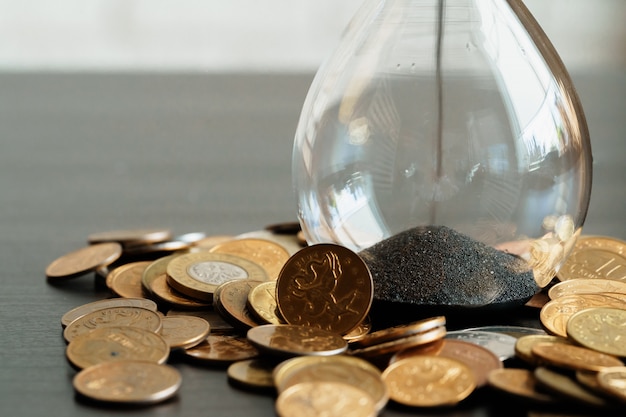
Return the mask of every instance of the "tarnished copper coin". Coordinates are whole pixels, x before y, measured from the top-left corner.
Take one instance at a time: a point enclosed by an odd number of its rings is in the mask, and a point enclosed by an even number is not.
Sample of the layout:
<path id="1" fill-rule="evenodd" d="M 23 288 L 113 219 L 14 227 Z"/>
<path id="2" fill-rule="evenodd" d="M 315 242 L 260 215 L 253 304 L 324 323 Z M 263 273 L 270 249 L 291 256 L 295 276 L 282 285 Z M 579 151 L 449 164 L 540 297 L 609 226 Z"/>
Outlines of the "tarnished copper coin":
<path id="1" fill-rule="evenodd" d="M 552 403 L 557 401 L 554 397 L 539 390 L 537 381 L 532 371 L 527 369 L 509 368 L 503 368 L 491 372 L 488 377 L 488 382 L 491 387 L 515 396 L 543 403 Z"/>
<path id="2" fill-rule="evenodd" d="M 326 381 L 342 382 L 359 388 L 368 393 L 375 403 L 377 410 L 382 410 L 387 403 L 389 397 L 386 385 L 382 379 L 380 370 L 368 362 L 359 358 L 343 355 L 334 355 L 332 356 L 301 356 L 289 359 L 276 366 L 273 373 L 274 384 L 279 393 L 284 391 L 290 387 L 303 382 Z"/>
<path id="3" fill-rule="evenodd" d="M 461 362 L 445 357 L 423 355 L 400 360 L 388 366 L 382 374 L 383 379 L 387 385 L 391 399 L 401 404 L 419 407 L 432 407 L 457 404 L 472 393 L 475 387 L 475 380 L 469 367 Z"/>
<path id="4" fill-rule="evenodd" d="M 444 316 L 438 316 L 429 318 L 380 330 L 371 333 L 357 341 L 352 342 L 352 347 L 359 348 L 366 347 L 395 340 L 401 338 L 424 332 L 441 326 L 445 326 L 446 320 Z"/>
<path id="5" fill-rule="evenodd" d="M 619 239 L 603 236 L 580 236 L 576 242 L 573 250 L 560 269 L 557 274 L 557 278 L 562 281 L 580 278 L 626 280 L 626 242 Z"/>
<path id="6" fill-rule="evenodd" d="M 115 230 L 93 233 L 88 236 L 88 242 L 91 244 L 105 242 L 117 242 L 124 246 L 131 244 L 147 244 L 166 241 L 172 237 L 171 231 L 167 229 L 153 228 L 148 229 L 137 229 Z"/>
<path id="7" fill-rule="evenodd" d="M 626 295 L 626 282 L 606 279 L 584 279 L 580 278 L 560 282 L 551 287 L 548 291 L 549 298 L 553 300 L 563 296 L 582 294 L 591 294 L 595 293 L 604 294 L 617 294 Z"/>
<path id="8" fill-rule="evenodd" d="M 199 252 L 181 255 L 170 261 L 167 266 L 167 283 L 178 291 L 189 296 L 202 301 L 212 302 L 214 292 L 218 286 L 226 282 L 235 280 L 248 279 L 259 281 L 267 281 L 268 277 L 264 269 L 256 263 L 235 255 L 205 252 Z"/>
<path id="9" fill-rule="evenodd" d="M 195 360 L 212 364 L 224 365 L 237 361 L 255 358 L 259 355 L 258 351 L 246 338 L 234 335 L 218 335 L 210 334 L 204 341 L 197 345 L 184 351 L 186 356 Z"/>
<path id="10" fill-rule="evenodd" d="M 293 325 L 272 325 L 268 324 L 251 328 L 247 333 L 247 337 L 250 342 L 261 351 L 274 355 L 288 357 L 302 355 L 319 355 L 323 356 L 340 354 L 346 351 L 347 347 L 347 343 L 340 335 L 328 331 L 313 327 Z"/>
<path id="11" fill-rule="evenodd" d="M 101 300 L 78 306 L 67 312 L 62 316 L 61 321 L 62 326 L 65 327 L 78 318 L 86 314 L 99 310 L 111 307 L 119 307 L 136 306 L 145 308 L 157 312 L 157 304 L 152 300 L 144 298 L 113 298 L 109 299 Z"/>
<path id="12" fill-rule="evenodd" d="M 49 264 L 46 269 L 46 275 L 48 279 L 74 278 L 93 271 L 98 267 L 108 265 L 112 263 L 120 257 L 122 253 L 122 246 L 118 243 L 110 242 L 87 246 L 68 253 L 58 258 Z"/>
<path id="13" fill-rule="evenodd" d="M 227 282 L 219 286 L 216 292 L 218 295 L 214 300 L 214 307 L 223 317 L 235 327 L 244 330 L 246 330 L 259 324 L 251 314 L 247 306 L 248 295 L 252 289 L 261 283 L 260 281 L 244 280 L 236 280 Z"/>
<path id="14" fill-rule="evenodd" d="M 63 335 L 66 341 L 70 342 L 77 336 L 101 327 L 113 327 L 130 326 L 137 327 L 156 332 L 160 331 L 162 324 L 161 316 L 157 312 L 140 307 L 129 306 L 123 307 L 111 307 L 94 311 L 78 318 L 69 324 L 64 330 Z"/>
<path id="15" fill-rule="evenodd" d="M 276 280 L 281 269 L 290 256 L 289 252 L 282 246 L 275 242 L 263 239 L 246 238 L 232 240 L 218 244 L 211 248 L 210 252 L 235 255 L 251 261 L 259 265 L 264 268 L 270 280 Z"/>
<path id="16" fill-rule="evenodd" d="M 67 345 L 66 354 L 69 361 L 78 368 L 83 369 L 104 362 L 126 360 L 139 360 L 157 363 L 164 363 L 168 358 L 170 349 L 163 337 L 151 331 L 135 327 L 102 327 L 76 337 Z"/>
<path id="17" fill-rule="evenodd" d="M 234 384 L 248 388 L 259 390 L 267 390 L 274 389 L 273 372 L 276 363 L 270 361 L 259 359 L 250 359 L 232 363 L 227 370 L 228 379 Z"/>
<path id="18" fill-rule="evenodd" d="M 264 324 L 285 324 L 284 320 L 275 313 L 277 313 L 276 290 L 276 281 L 269 281 L 261 283 L 250 290 L 247 301 L 248 310 L 254 317 L 256 322 Z"/>
<path id="19" fill-rule="evenodd" d="M 333 244 L 316 244 L 302 249 L 291 257 L 285 264 L 280 273 L 277 284 L 277 301 L 279 310 L 286 323 L 314 327 L 344 335 L 357 327 L 368 315 L 373 299 L 373 282 L 371 274 L 365 262 L 354 252 L 347 248 Z"/>
<path id="20" fill-rule="evenodd" d="M 188 316 L 167 316 L 162 319 L 162 328 L 160 333 L 171 349 L 180 348 L 190 348 L 197 345 L 206 339 L 210 332 L 210 326 L 208 322 L 200 317 Z"/>
<path id="21" fill-rule="evenodd" d="M 278 397 L 275 404 L 276 411 L 279 417 L 317 417 L 321 416 L 328 417 L 375 417 L 377 413 L 374 402 L 365 391 L 353 386 L 344 383 L 325 381 L 317 381 L 313 382 L 305 382 L 295 385 L 284 391 Z"/>
<path id="22" fill-rule="evenodd" d="M 114 293 L 121 297 L 128 298 L 142 298 L 144 295 L 142 284 L 142 275 L 147 266 L 152 262 L 149 261 L 138 261 L 122 265 L 112 270 L 106 277 L 106 284 Z"/>
<path id="23" fill-rule="evenodd" d="M 556 367 L 568 369 L 576 371 L 580 370 L 587 371 L 599 371 L 606 367 L 617 366 L 624 366 L 623 362 L 613 356 L 590 349 L 585 347 L 568 344 L 558 343 L 540 343 L 532 346 L 532 354 L 543 360 L 548 364 Z"/>
<path id="24" fill-rule="evenodd" d="M 178 391 L 182 382 L 181 374 L 174 367 L 143 361 L 118 361 L 114 362 L 105 362 L 82 370 L 73 378 L 73 385 L 76 391 L 84 396 L 97 401 L 116 403 L 137 404 L 151 404 L 163 401 L 175 395 Z"/>
<path id="25" fill-rule="evenodd" d="M 571 316 L 567 323 L 567 335 L 578 344 L 593 350 L 620 357 L 626 357 L 626 310 L 622 309 L 600 307 L 583 310 Z"/>

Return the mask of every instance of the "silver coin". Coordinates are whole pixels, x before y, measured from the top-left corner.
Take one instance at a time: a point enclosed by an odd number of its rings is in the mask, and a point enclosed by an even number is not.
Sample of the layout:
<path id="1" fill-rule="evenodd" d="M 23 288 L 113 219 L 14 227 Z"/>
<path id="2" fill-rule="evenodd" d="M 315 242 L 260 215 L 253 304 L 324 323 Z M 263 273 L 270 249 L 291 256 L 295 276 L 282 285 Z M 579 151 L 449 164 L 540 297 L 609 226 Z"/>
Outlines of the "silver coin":
<path id="1" fill-rule="evenodd" d="M 548 335 L 543 329 L 529 327 L 508 325 L 494 325 L 492 326 L 483 326 L 471 328 L 464 329 L 460 331 L 483 331 L 499 333 L 506 334 L 518 338 L 527 335 Z"/>
<path id="2" fill-rule="evenodd" d="M 503 333 L 475 330 L 460 330 L 456 331 L 448 331 L 445 337 L 447 339 L 453 339 L 462 340 L 479 345 L 493 352 L 500 360 L 504 361 L 515 356 L 515 345 L 517 341 L 517 338 Z"/>

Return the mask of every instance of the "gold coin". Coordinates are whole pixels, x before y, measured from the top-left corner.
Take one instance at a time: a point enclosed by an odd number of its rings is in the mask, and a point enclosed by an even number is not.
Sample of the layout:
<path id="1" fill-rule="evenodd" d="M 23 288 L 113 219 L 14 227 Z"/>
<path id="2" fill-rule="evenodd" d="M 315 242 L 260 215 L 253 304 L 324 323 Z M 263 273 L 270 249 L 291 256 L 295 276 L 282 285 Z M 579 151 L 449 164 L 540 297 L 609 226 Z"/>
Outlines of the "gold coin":
<path id="1" fill-rule="evenodd" d="M 157 259 L 153 261 L 144 269 L 141 280 L 144 291 L 149 294 L 152 294 L 151 284 L 154 279 L 158 276 L 162 274 L 166 274 L 167 270 L 167 266 L 169 262 L 181 254 L 173 254 L 171 255 L 165 256 Z"/>
<path id="2" fill-rule="evenodd" d="M 538 391 L 537 381 L 532 371 L 527 369 L 507 368 L 503 368 L 491 372 L 488 376 L 488 383 L 491 387 L 515 396 L 544 403 L 550 403 L 558 401 L 554 397 L 545 393 Z"/>
<path id="3" fill-rule="evenodd" d="M 69 361 L 78 368 L 83 369 L 101 363 L 109 361 L 132 360 L 140 360 L 163 364 L 168 358 L 170 349 L 163 337 L 151 331 L 134 327 L 102 327 L 76 337 L 67 345 L 66 354 Z"/>
<path id="4" fill-rule="evenodd" d="M 97 401 L 116 403 L 145 404 L 151 404 L 163 401 L 175 395 L 179 390 L 182 380 L 180 373 L 171 366 L 142 361 L 117 361 L 98 364 L 82 370 L 73 378 L 73 385 L 76 391 L 84 396 Z"/>
<path id="5" fill-rule="evenodd" d="M 540 311 L 540 320 L 543 326 L 551 333 L 558 336 L 567 337 L 567 323 L 574 314 L 582 310 L 594 307 L 606 306 L 616 308 L 626 309 L 626 304 L 619 299 L 601 294 L 578 294 L 574 295 L 559 297 L 547 303 Z"/>
<path id="6" fill-rule="evenodd" d="M 80 317 L 91 312 L 110 307 L 117 307 L 136 306 L 145 308 L 157 312 L 157 306 L 155 302 L 151 300 L 143 298 L 113 298 L 109 299 L 101 300 L 78 306 L 67 312 L 62 316 L 61 321 L 62 326 L 65 327 L 71 323 L 71 322 Z"/>
<path id="7" fill-rule="evenodd" d="M 284 320 L 276 314 L 277 309 L 276 294 L 276 281 L 267 281 L 259 284 L 252 288 L 251 289 L 248 295 L 247 302 L 248 311 L 253 315 L 256 321 L 266 324 L 285 324 Z"/>
<path id="8" fill-rule="evenodd" d="M 230 382 L 243 387 L 261 390 L 265 390 L 274 389 L 273 374 L 272 374 L 275 364 L 272 362 L 266 360 L 254 359 L 248 359 L 250 360 L 238 361 L 230 364 L 227 370 L 227 374 Z"/>
<path id="9" fill-rule="evenodd" d="M 247 333 L 247 337 L 251 344 L 261 351 L 278 356 L 319 355 L 323 356 L 340 354 L 346 351 L 347 347 L 347 343 L 340 335 L 314 327 L 291 325 L 274 325 L 269 324 L 250 328 Z"/>
<path id="10" fill-rule="evenodd" d="M 570 344 L 556 343 L 538 343 L 532 347 L 532 354 L 545 361 L 550 365 L 557 367 L 576 371 L 580 370 L 589 371 L 599 371 L 605 367 L 618 366 L 624 365 L 620 360 L 613 356 L 606 354 L 587 348 Z"/>
<path id="11" fill-rule="evenodd" d="M 606 368 L 598 372 L 597 377 L 598 386 L 603 389 L 603 391 L 609 394 L 613 397 L 626 402 L 626 367 L 622 366 L 614 367 Z"/>
<path id="12" fill-rule="evenodd" d="M 167 268 L 167 281 L 173 288 L 186 295 L 203 301 L 212 302 L 214 290 L 220 285 L 226 282 L 235 280 L 248 279 L 259 281 L 267 281 L 267 274 L 258 264 L 234 255 L 205 252 L 198 252 L 179 256 L 168 263 Z"/>
<path id="13" fill-rule="evenodd" d="M 234 239 L 234 236 L 228 235 L 215 235 L 213 236 L 208 236 L 194 242 L 192 246 L 191 251 L 207 251 L 218 244 L 226 242 Z"/>
<path id="14" fill-rule="evenodd" d="M 441 326 L 421 333 L 370 346 L 360 349 L 352 349 L 348 352 L 352 355 L 364 358 L 376 358 L 390 356 L 400 351 L 426 345 L 442 339 L 446 336 L 446 330 L 444 326 Z"/>
<path id="15" fill-rule="evenodd" d="M 302 249 L 288 260 L 281 271 L 277 283 L 276 297 L 280 313 L 287 323 L 297 325 L 314 327 L 340 334 L 347 334 L 359 325 L 368 315 L 373 299 L 373 282 L 371 274 L 367 266 L 359 256 L 348 248 L 332 244 L 317 244 Z"/>
<path id="16" fill-rule="evenodd" d="M 171 239 L 172 235 L 170 231 L 166 229 L 161 229 L 156 228 L 152 229 L 139 229 L 115 230 L 93 233 L 88 236 L 88 242 L 91 244 L 105 242 L 117 242 L 124 246 L 131 244 L 147 244 L 165 241 Z"/>
<path id="17" fill-rule="evenodd" d="M 221 315 L 235 327 L 240 329 L 245 330 L 258 325 L 254 318 L 249 311 L 247 305 L 248 294 L 253 288 L 261 283 L 260 281 L 244 280 L 228 281 L 220 285 L 216 291 L 218 295 L 214 300 L 214 307 Z"/>
<path id="18" fill-rule="evenodd" d="M 162 328 L 160 333 L 163 338 L 168 344 L 171 349 L 180 348 L 190 348 L 197 345 L 206 339 L 210 332 L 210 326 L 208 322 L 200 317 L 188 316 L 170 316 L 162 318 Z"/>
<path id="19" fill-rule="evenodd" d="M 152 331 L 156 333 L 160 331 L 162 324 L 161 316 L 157 312 L 140 307 L 130 306 L 122 307 L 111 307 L 94 311 L 84 315 L 71 322 L 64 330 L 63 335 L 66 341 L 70 342 L 77 336 L 101 327 L 115 327 L 128 326 L 137 327 Z"/>
<path id="20" fill-rule="evenodd" d="M 234 335 L 218 335 L 210 334 L 204 341 L 197 345 L 184 351 L 185 355 L 190 358 L 201 362 L 218 365 L 229 364 L 233 362 L 255 358 L 259 355 L 258 351 L 246 338 Z"/>
<path id="21" fill-rule="evenodd" d="M 373 400 L 378 411 L 382 410 L 387 403 L 389 397 L 387 388 L 381 376 L 381 372 L 374 366 L 363 359 L 342 355 L 332 356 L 303 356 L 292 358 L 282 362 L 275 368 L 273 373 L 274 383 L 279 393 L 284 391 L 290 387 L 303 382 L 325 381 L 340 382 L 359 388 L 368 393 Z"/>
<path id="22" fill-rule="evenodd" d="M 602 307 L 583 310 L 571 316 L 567 323 L 567 335 L 578 344 L 591 349 L 611 355 L 622 357 L 626 357 L 626 309 L 606 308 Z"/>
<path id="23" fill-rule="evenodd" d="M 211 334 L 218 333 L 235 333 L 236 329 L 229 323 L 225 321 L 221 315 L 214 310 L 208 309 L 195 310 L 191 309 L 180 310 L 176 309 L 169 309 L 165 317 L 176 316 L 194 316 L 202 318 L 208 322 L 211 330 Z"/>
<path id="24" fill-rule="evenodd" d="M 149 283 L 153 296 L 160 301 L 174 307 L 186 309 L 209 308 L 211 304 L 190 298 L 185 295 L 180 293 L 171 287 L 167 282 L 167 274 L 161 274 L 154 277 Z"/>
<path id="25" fill-rule="evenodd" d="M 138 261 L 122 265 L 114 269 L 107 275 L 106 282 L 107 286 L 116 294 L 121 297 L 128 298 L 142 298 L 144 295 L 142 284 L 142 275 L 145 269 L 151 262 L 149 261 Z"/>
<path id="26" fill-rule="evenodd" d="M 396 402 L 404 405 L 420 407 L 429 407 L 451 405 L 458 403 L 471 394 L 475 388 L 475 379 L 469 367 L 461 362 L 450 358 L 435 356 L 424 355 L 403 359 L 392 364 L 383 371 L 382 377 L 388 387 L 390 398 Z"/>
<path id="27" fill-rule="evenodd" d="M 360 340 L 367 336 L 371 332 L 372 326 L 372 322 L 370 316 L 367 316 L 357 327 L 348 333 L 343 335 L 343 337 L 348 343 L 352 343 Z"/>
<path id="28" fill-rule="evenodd" d="M 626 294 L 626 282 L 599 278 L 595 279 L 586 279 L 580 278 L 560 282 L 551 287 L 548 292 L 549 298 L 553 300 L 563 296 L 570 295 L 597 293 L 611 293 Z"/>
<path id="29" fill-rule="evenodd" d="M 599 407 L 608 407 L 609 405 L 606 399 L 595 394 L 580 384 L 574 379 L 567 375 L 555 371 L 545 367 L 540 366 L 534 370 L 534 375 L 539 385 L 552 392 L 558 395 L 563 396 L 583 404 Z"/>
<path id="30" fill-rule="evenodd" d="M 271 280 L 276 280 L 283 266 L 290 256 L 289 252 L 283 247 L 275 242 L 263 239 L 245 238 L 228 241 L 218 244 L 208 251 L 215 253 L 221 253 L 235 255 L 253 262 L 261 266 Z"/>
<path id="31" fill-rule="evenodd" d="M 68 253 L 51 262 L 46 269 L 46 275 L 48 279 L 74 278 L 93 271 L 98 267 L 108 265 L 112 263 L 120 257 L 122 253 L 122 247 L 117 243 L 111 242 L 91 245 Z"/>
<path id="32" fill-rule="evenodd" d="M 515 356 L 532 365 L 538 365 L 539 363 L 538 359 L 532 353 L 532 347 L 539 343 L 561 343 L 572 344 L 569 340 L 563 337 L 551 335 L 526 335 L 518 338 L 515 347 Z"/>
<path id="33" fill-rule="evenodd" d="M 352 346 L 361 348 L 392 341 L 396 339 L 403 338 L 414 334 L 426 332 L 427 331 L 438 327 L 445 326 L 446 320 L 444 316 L 437 316 L 434 317 L 396 326 L 373 332 L 359 340 L 352 343 Z"/>
<path id="34" fill-rule="evenodd" d="M 377 413 L 374 402 L 363 390 L 344 383 L 324 381 L 306 382 L 295 385 L 284 391 L 278 397 L 275 404 L 276 411 L 279 417 L 317 417 L 321 416 L 328 417 L 375 417 Z"/>
<path id="35" fill-rule="evenodd" d="M 577 241 L 571 253 L 557 274 L 557 278 L 562 281 L 581 278 L 622 280 L 626 280 L 626 242 L 619 239 L 603 236 L 580 236 Z"/>

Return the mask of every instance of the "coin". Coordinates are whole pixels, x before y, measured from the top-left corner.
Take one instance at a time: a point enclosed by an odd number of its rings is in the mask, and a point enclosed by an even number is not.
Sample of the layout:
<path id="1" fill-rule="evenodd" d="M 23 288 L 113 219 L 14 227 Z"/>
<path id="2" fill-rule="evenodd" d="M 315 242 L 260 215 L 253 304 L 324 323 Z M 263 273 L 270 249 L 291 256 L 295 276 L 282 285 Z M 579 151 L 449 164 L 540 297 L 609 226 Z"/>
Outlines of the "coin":
<path id="1" fill-rule="evenodd" d="M 476 386 L 471 369 L 461 362 L 445 357 L 424 355 L 403 359 L 392 364 L 383 371 L 382 377 L 388 387 L 390 398 L 398 403 L 410 406 L 425 407 L 452 405 L 461 401 L 471 394 Z"/>
<path id="2" fill-rule="evenodd" d="M 211 304 L 190 298 L 172 288 L 167 282 L 167 274 L 161 274 L 152 278 L 152 279 L 149 283 L 151 291 L 154 297 L 160 301 L 174 307 L 186 309 L 207 308 L 211 306 Z"/>
<path id="3" fill-rule="evenodd" d="M 626 242 L 619 239 L 603 236 L 580 236 L 576 242 L 573 250 L 560 269 L 557 274 L 557 278 L 562 281 L 580 278 L 626 280 Z"/>
<path id="4" fill-rule="evenodd" d="M 578 344 L 591 349 L 611 355 L 622 357 L 626 357 L 626 309 L 606 308 L 602 307 L 583 310 L 571 316 L 567 323 L 567 335 Z"/>
<path id="5" fill-rule="evenodd" d="M 98 364 L 82 370 L 73 378 L 73 385 L 76 391 L 84 396 L 97 401 L 117 403 L 151 404 L 163 401 L 175 395 L 179 390 L 182 380 L 180 373 L 174 367 L 141 361 L 117 361 Z"/>
<path id="6" fill-rule="evenodd" d="M 245 360 L 255 358 L 259 355 L 258 351 L 246 338 L 234 335 L 218 335 L 210 334 L 204 341 L 197 345 L 184 351 L 186 356 L 197 361 L 218 365 L 229 364 L 236 361 Z"/>
<path id="7" fill-rule="evenodd" d="M 229 323 L 224 320 L 222 316 L 213 310 L 207 309 L 198 310 L 188 309 L 183 310 L 171 309 L 167 311 L 166 317 L 173 316 L 194 316 L 202 318 L 208 322 L 211 330 L 211 334 L 218 333 L 234 333 L 235 331 L 234 327 Z"/>
<path id="8" fill-rule="evenodd" d="M 373 299 L 373 282 L 371 274 L 367 266 L 359 256 L 348 248 L 332 244 L 316 244 L 302 249 L 291 257 L 285 264 L 278 277 L 276 296 L 279 310 L 286 323 L 314 327 L 344 335 L 357 327 L 368 315 Z"/>
<path id="9" fill-rule="evenodd" d="M 302 249 L 302 245 L 301 245 L 297 235 L 279 234 L 274 233 L 268 230 L 258 230 L 240 234 L 234 237 L 237 239 L 242 239 L 253 238 L 269 240 L 274 242 L 280 245 L 287 250 L 290 255 L 291 256 L 297 252 Z"/>
<path id="10" fill-rule="evenodd" d="M 347 347 L 347 342 L 338 334 L 313 327 L 294 325 L 274 325 L 268 324 L 255 327 L 248 330 L 247 335 L 248 340 L 259 350 L 272 355 L 287 357 L 302 355 L 319 355 L 323 356 L 340 354 L 346 351 Z"/>
<path id="11" fill-rule="evenodd" d="M 167 283 L 180 292 L 194 298 L 204 301 L 212 302 L 213 293 L 218 286 L 228 281 L 243 279 L 249 279 L 259 281 L 267 281 L 267 274 L 258 264 L 234 255 L 205 252 L 198 252 L 179 256 L 168 263 L 167 268 Z"/>
<path id="12" fill-rule="evenodd" d="M 140 229 L 114 230 L 89 234 L 87 241 L 91 244 L 105 242 L 117 242 L 124 246 L 131 244 L 146 244 L 167 241 L 173 236 L 170 231 L 166 229 L 151 228 L 149 229 Z"/>
<path id="13" fill-rule="evenodd" d="M 209 251 L 215 253 L 221 253 L 235 255 L 253 262 L 261 266 L 265 271 L 270 280 L 276 280 L 281 269 L 290 256 L 289 252 L 282 246 L 270 240 L 250 238 L 242 238 L 221 243 L 214 246 Z"/>
<path id="14" fill-rule="evenodd" d="M 122 247 L 117 243 L 103 243 L 87 246 L 68 253 L 58 258 L 49 264 L 46 269 L 46 275 L 48 279 L 74 278 L 93 271 L 98 267 L 111 264 L 121 256 L 122 252 Z"/>
<path id="15" fill-rule="evenodd" d="M 441 326 L 445 326 L 446 320 L 444 316 L 437 316 L 435 317 L 429 318 L 380 330 L 373 332 L 359 340 L 352 343 L 353 347 L 361 348 L 392 341 L 397 339 L 424 332 Z"/>
<path id="16" fill-rule="evenodd" d="M 370 359 L 377 359 L 378 364 L 383 359 L 403 350 L 409 349 L 430 344 L 445 337 L 446 333 L 445 327 L 441 326 L 430 330 L 382 343 L 377 344 L 359 349 L 352 349 L 348 352 L 352 355 Z"/>
<path id="17" fill-rule="evenodd" d="M 257 326 L 258 324 L 250 312 L 247 306 L 248 295 L 252 289 L 261 283 L 260 281 L 244 280 L 238 280 L 234 281 L 230 281 L 220 285 L 216 292 L 220 295 L 214 299 L 214 306 L 219 313 L 229 322 L 235 327 L 244 330 Z"/>
<path id="18" fill-rule="evenodd" d="M 77 336 L 83 334 L 100 327 L 112 327 L 129 326 L 138 327 L 155 332 L 160 331 L 162 325 L 161 321 L 161 317 L 157 312 L 140 307 L 130 306 L 122 307 L 111 307 L 94 311 L 84 315 L 71 322 L 64 330 L 63 335 L 66 341 L 69 342 Z"/>
<path id="19" fill-rule="evenodd" d="M 144 295 L 142 284 L 142 275 L 147 266 L 152 262 L 148 261 L 138 261 L 122 265 L 114 269 L 107 275 L 106 282 L 107 286 L 116 294 L 121 297 L 130 298 L 142 298 Z"/>
<path id="20" fill-rule="evenodd" d="M 192 245 L 187 242 L 173 240 L 169 241 L 145 244 L 141 243 L 135 244 L 128 244 L 124 246 L 124 253 L 129 256 L 165 253 L 183 252 L 188 250 Z"/>
<path id="21" fill-rule="evenodd" d="M 539 360 L 532 353 L 532 347 L 539 343 L 561 343 L 572 344 L 569 340 L 561 336 L 547 335 L 526 335 L 518 338 L 515 347 L 515 353 L 517 357 L 532 365 L 539 365 Z"/>
<path id="22" fill-rule="evenodd" d="M 102 327 L 75 337 L 67 346 L 66 355 L 69 361 L 78 368 L 83 369 L 104 362 L 126 360 L 140 360 L 163 364 L 168 358 L 170 349 L 163 337 L 151 331 L 134 327 Z"/>
<path id="23" fill-rule="evenodd" d="M 499 390 L 513 395 L 519 397 L 543 403 L 552 403 L 557 401 L 554 397 L 545 393 L 538 391 L 537 381 L 532 371 L 527 369 L 509 368 L 503 368 L 491 372 L 488 376 L 488 384 L 492 387 Z"/>
<path id="24" fill-rule="evenodd" d="M 622 401 L 626 401 L 626 367 L 622 366 L 617 367 L 611 367 L 603 369 L 597 373 L 597 378 L 598 384 L 605 392 Z"/>
<path id="25" fill-rule="evenodd" d="M 387 403 L 389 397 L 387 388 L 381 376 L 381 372 L 374 366 L 362 359 L 343 355 L 335 355 L 333 356 L 301 356 L 289 359 L 276 366 L 273 373 L 274 383 L 279 393 L 284 391 L 290 387 L 303 382 L 324 381 L 342 382 L 359 388 L 366 392 L 374 401 L 377 410 L 382 410 Z"/>
<path id="26" fill-rule="evenodd" d="M 372 326 L 372 322 L 370 316 L 367 316 L 357 327 L 348 333 L 343 335 L 343 338 L 350 343 L 361 340 L 371 332 Z"/>
<path id="27" fill-rule="evenodd" d="M 539 385 L 558 395 L 564 396 L 577 402 L 598 407 L 608 407 L 609 405 L 606 399 L 595 394 L 580 384 L 574 379 L 568 376 L 545 367 L 541 366 L 534 369 L 534 375 Z"/>
<path id="28" fill-rule="evenodd" d="M 595 279 L 586 279 L 580 278 L 560 282 L 551 287 L 548 292 L 549 298 L 553 300 L 563 296 L 592 293 L 618 293 L 623 295 L 626 294 L 626 282 L 599 278 Z"/>
<path id="29" fill-rule="evenodd" d="M 618 299 L 601 294 L 575 294 L 577 295 L 562 296 L 548 302 L 540 311 L 539 317 L 542 324 L 550 333 L 567 338 L 567 323 L 574 314 L 582 310 L 594 307 L 606 306 L 611 307 L 626 308 L 626 304 Z"/>
<path id="30" fill-rule="evenodd" d="M 261 283 L 250 289 L 247 300 L 248 311 L 253 315 L 256 321 L 266 324 L 285 324 L 284 320 L 276 314 L 277 309 L 276 294 L 276 281 L 269 281 Z"/>
<path id="31" fill-rule="evenodd" d="M 305 382 L 295 385 L 284 391 L 279 395 L 275 403 L 276 411 L 279 417 L 317 417 L 321 416 L 328 417 L 375 417 L 377 413 L 374 402 L 363 390 L 340 382 L 318 381 L 314 382 Z"/>
<path id="32" fill-rule="evenodd" d="M 499 333 L 507 334 L 516 338 L 519 338 L 526 335 L 548 335 L 543 329 L 529 327 L 509 325 L 492 325 L 490 326 L 483 326 L 463 329 L 463 331 L 483 331 Z"/>
<path id="33" fill-rule="evenodd" d="M 515 356 L 515 344 L 518 340 L 514 337 L 506 334 L 494 332 L 469 330 L 471 331 L 452 331 L 447 333 L 445 337 L 447 339 L 453 339 L 462 340 L 482 346 L 493 352 L 500 360 L 504 361 Z"/>
<path id="34" fill-rule="evenodd" d="M 230 381 L 237 385 L 249 388 L 261 390 L 274 390 L 273 374 L 272 374 L 275 364 L 274 362 L 258 359 L 250 359 L 231 363 L 227 369 L 227 374 Z"/>
<path id="35" fill-rule="evenodd" d="M 234 239 L 234 236 L 228 235 L 214 235 L 212 236 L 208 236 L 194 242 L 192 246 L 192 251 L 207 251 L 214 246 L 221 243 Z"/>
<path id="36" fill-rule="evenodd" d="M 599 352 L 583 347 L 569 344 L 557 343 L 538 343 L 532 347 L 532 354 L 545 361 L 550 365 L 561 368 L 573 370 L 598 371 L 606 367 L 615 366 L 622 366 L 623 364 L 620 360 L 613 356 Z"/>
<path id="37" fill-rule="evenodd" d="M 157 306 L 155 302 L 151 300 L 143 298 L 113 298 L 109 299 L 101 300 L 78 306 L 68 311 L 62 316 L 61 321 L 62 326 L 65 327 L 78 318 L 88 313 L 102 309 L 112 307 L 117 307 L 136 306 L 145 308 L 157 312 Z"/>
<path id="38" fill-rule="evenodd" d="M 163 338 L 168 344 L 171 349 L 180 348 L 190 348 L 197 345 L 206 339 L 210 332 L 210 326 L 208 322 L 200 317 L 188 316 L 167 316 L 162 319 L 162 328 L 160 333 Z"/>

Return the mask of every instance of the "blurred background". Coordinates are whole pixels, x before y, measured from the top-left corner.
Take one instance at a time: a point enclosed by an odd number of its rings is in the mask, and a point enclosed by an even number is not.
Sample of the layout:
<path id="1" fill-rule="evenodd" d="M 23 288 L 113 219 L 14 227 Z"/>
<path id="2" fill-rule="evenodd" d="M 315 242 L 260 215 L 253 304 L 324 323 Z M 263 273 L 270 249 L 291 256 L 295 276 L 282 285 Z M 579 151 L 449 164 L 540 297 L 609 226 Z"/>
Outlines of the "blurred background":
<path id="1" fill-rule="evenodd" d="M 0 71 L 124 71 L 305 72 L 314 71 L 338 40 L 343 29 L 363 0 L 177 0 L 24 0 L 18 1 L 0 0 Z M 526 4 L 547 33 L 570 70 L 577 71 L 591 67 L 626 68 L 626 0 L 525 0 Z"/>

